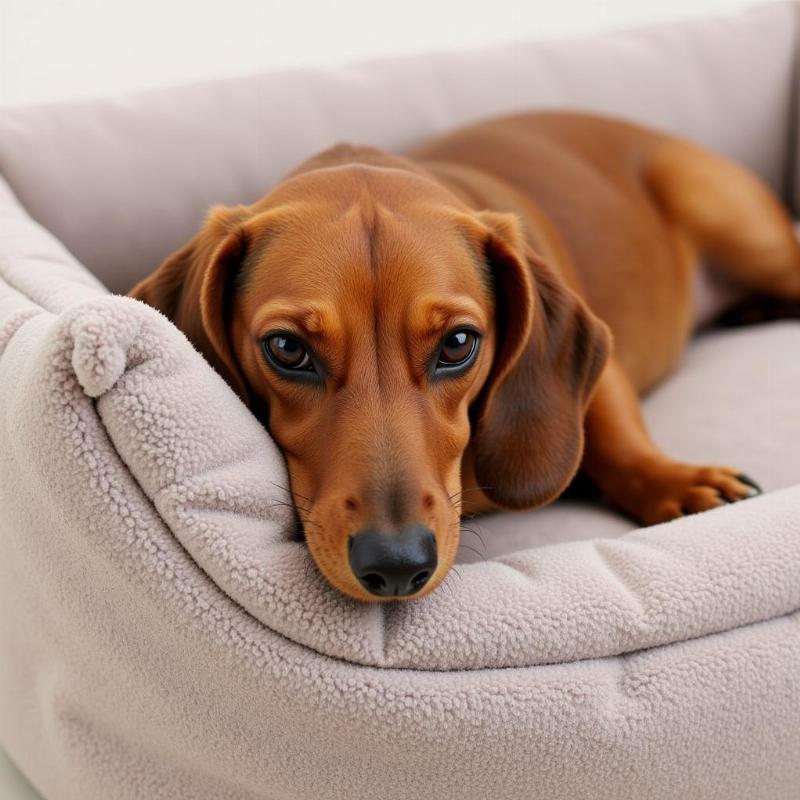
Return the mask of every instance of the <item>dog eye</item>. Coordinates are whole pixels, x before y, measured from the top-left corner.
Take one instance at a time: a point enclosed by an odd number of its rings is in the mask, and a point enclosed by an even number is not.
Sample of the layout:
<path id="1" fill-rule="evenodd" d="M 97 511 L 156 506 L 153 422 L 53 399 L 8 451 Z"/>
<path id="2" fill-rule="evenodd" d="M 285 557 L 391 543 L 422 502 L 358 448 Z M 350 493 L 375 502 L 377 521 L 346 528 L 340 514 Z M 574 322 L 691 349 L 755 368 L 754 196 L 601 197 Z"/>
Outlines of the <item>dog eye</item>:
<path id="1" fill-rule="evenodd" d="M 294 371 L 315 371 L 314 367 L 308 352 L 299 338 L 288 334 L 275 334 L 264 338 L 264 348 L 271 361 L 282 369 Z"/>
<path id="2" fill-rule="evenodd" d="M 450 332 L 445 338 L 442 343 L 436 366 L 437 371 L 450 369 L 464 366 L 471 362 L 476 352 L 479 338 L 475 332 L 467 329 L 461 329 Z"/>

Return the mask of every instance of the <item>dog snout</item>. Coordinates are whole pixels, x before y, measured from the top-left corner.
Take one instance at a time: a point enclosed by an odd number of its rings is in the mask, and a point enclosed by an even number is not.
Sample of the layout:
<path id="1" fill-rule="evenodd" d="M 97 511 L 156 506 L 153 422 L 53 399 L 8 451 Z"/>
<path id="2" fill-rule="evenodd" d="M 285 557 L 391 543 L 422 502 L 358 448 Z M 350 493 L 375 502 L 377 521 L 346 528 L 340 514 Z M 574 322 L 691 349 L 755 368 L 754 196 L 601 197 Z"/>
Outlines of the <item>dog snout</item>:
<path id="1" fill-rule="evenodd" d="M 386 531 L 374 528 L 365 529 L 351 536 L 349 543 L 349 562 L 354 575 L 368 593 L 379 597 L 407 596 L 417 593 L 426 585 L 435 571 L 438 562 L 436 542 L 433 531 L 419 524 L 415 524 L 398 531 Z"/>

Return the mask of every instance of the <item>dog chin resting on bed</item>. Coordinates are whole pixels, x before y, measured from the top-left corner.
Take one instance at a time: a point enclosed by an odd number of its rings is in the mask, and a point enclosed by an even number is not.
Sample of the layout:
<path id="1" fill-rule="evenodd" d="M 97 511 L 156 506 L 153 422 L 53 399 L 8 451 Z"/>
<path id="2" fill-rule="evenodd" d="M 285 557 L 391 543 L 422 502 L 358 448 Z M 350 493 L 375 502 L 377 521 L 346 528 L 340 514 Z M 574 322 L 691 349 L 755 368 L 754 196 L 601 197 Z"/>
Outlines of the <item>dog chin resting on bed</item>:
<path id="1" fill-rule="evenodd" d="M 800 300 L 800 250 L 787 215 L 770 191 L 745 169 L 677 138 L 615 120 L 581 114 L 534 113 L 480 123 L 425 143 L 403 158 L 369 147 L 338 145 L 304 162 L 256 204 L 213 208 L 199 233 L 130 292 L 172 319 L 260 417 L 286 456 L 293 497 L 313 559 L 331 584 L 356 599 L 418 598 L 437 587 L 454 562 L 462 514 L 495 509 L 530 509 L 556 499 L 580 468 L 616 505 L 642 524 L 654 524 L 749 497 L 759 489 L 733 465 L 685 464 L 659 451 L 644 426 L 637 396 L 671 372 L 691 331 L 693 274 L 702 256 L 735 283 L 767 296 Z"/>

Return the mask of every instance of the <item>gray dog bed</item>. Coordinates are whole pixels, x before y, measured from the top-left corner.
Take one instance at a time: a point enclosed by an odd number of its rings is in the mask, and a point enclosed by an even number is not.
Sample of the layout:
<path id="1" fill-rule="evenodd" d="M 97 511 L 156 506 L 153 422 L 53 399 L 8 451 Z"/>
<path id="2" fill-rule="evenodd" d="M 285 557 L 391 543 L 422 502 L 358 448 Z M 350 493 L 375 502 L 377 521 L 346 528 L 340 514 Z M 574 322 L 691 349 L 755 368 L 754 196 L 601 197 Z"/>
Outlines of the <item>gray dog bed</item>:
<path id="1" fill-rule="evenodd" d="M 342 138 L 398 149 L 469 119 L 536 106 L 578 107 L 619 114 L 692 137 L 750 165 L 790 200 L 795 147 L 795 6 L 777 5 L 729 18 L 559 44 L 535 44 L 377 64 L 333 72 L 272 74 L 88 104 L 0 112 L 0 466 L 0 735 L 2 744 L 47 799 L 198 800 L 522 799 L 796 798 L 800 789 L 800 438 L 800 324 L 788 322 L 698 336 L 679 371 L 647 399 L 646 411 L 657 440 L 677 457 L 739 465 L 770 490 L 760 498 L 639 532 L 608 508 L 568 500 L 530 514 L 498 514 L 478 521 L 488 557 L 464 561 L 432 595 L 416 603 L 362 605 L 337 594 L 319 577 L 303 545 L 291 539 L 283 461 L 267 433 L 175 327 L 151 308 L 118 296 L 191 235 L 211 202 L 252 202 L 300 159 Z M 698 316 L 703 318 L 722 298 L 699 285 Z"/>

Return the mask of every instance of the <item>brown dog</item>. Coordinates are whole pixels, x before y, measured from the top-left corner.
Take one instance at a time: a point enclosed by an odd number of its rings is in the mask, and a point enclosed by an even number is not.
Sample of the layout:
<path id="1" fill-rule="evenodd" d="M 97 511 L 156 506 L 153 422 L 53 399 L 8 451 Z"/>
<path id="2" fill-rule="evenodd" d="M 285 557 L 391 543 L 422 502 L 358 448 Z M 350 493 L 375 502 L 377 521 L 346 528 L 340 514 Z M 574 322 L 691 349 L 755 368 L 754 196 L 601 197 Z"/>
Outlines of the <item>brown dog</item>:
<path id="1" fill-rule="evenodd" d="M 693 270 L 702 254 L 737 283 L 776 297 L 800 300 L 800 250 L 787 215 L 767 189 L 744 169 L 678 139 L 618 121 L 579 114 L 537 113 L 486 122 L 429 142 L 404 159 L 369 148 L 339 145 L 306 162 L 254 205 L 213 209 L 199 234 L 131 292 L 172 319 L 265 422 L 286 456 L 294 498 L 311 552 L 326 579 L 343 592 L 363 600 L 421 596 L 439 584 L 455 560 L 461 513 L 496 508 L 526 509 L 550 502 L 564 490 L 580 466 L 616 505 L 647 525 L 748 497 L 756 487 L 733 467 L 680 464 L 659 451 L 647 434 L 636 398 L 675 367 L 691 331 Z"/>

